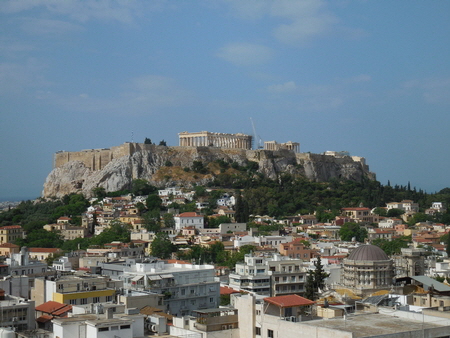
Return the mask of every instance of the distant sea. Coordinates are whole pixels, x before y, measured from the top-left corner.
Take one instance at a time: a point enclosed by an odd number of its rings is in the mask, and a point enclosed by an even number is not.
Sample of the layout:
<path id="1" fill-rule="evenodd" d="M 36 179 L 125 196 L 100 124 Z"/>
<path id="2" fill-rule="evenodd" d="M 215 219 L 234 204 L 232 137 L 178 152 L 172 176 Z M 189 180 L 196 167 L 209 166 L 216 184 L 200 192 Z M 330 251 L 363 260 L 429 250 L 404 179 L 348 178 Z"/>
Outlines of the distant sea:
<path id="1" fill-rule="evenodd" d="M 36 197 L 37 196 L 32 197 L 28 196 L 29 197 L 17 197 L 11 196 L 13 197 L 0 197 L 0 202 L 18 202 L 30 200 L 34 200 L 38 198 L 40 196 Z"/>

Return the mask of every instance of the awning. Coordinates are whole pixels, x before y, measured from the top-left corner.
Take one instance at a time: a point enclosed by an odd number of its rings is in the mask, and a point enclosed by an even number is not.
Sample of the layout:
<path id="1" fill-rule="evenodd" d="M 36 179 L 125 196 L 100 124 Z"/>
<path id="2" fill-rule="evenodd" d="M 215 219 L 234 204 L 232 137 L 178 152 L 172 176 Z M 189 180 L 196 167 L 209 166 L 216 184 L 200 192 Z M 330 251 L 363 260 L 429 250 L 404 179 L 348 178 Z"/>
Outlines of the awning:
<path id="1" fill-rule="evenodd" d="M 165 278 L 174 278 L 173 274 L 164 274 L 159 276 L 164 279 Z"/>
<path id="2" fill-rule="evenodd" d="M 136 276 L 132 278 L 131 281 L 138 281 L 144 278 L 142 277 L 144 276 Z"/>
<path id="3" fill-rule="evenodd" d="M 151 280 L 159 280 L 163 279 L 158 275 L 155 275 L 153 276 L 148 276 L 148 279 Z"/>

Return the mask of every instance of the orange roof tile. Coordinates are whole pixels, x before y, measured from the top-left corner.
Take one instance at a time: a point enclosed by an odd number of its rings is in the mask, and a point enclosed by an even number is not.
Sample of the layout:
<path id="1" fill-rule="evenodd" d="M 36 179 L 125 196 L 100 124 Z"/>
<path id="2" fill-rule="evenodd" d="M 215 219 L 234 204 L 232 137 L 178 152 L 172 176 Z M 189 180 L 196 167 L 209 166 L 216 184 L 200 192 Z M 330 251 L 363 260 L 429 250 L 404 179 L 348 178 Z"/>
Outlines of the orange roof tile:
<path id="1" fill-rule="evenodd" d="M 285 296 L 280 296 L 264 298 L 264 301 L 275 305 L 279 307 L 286 308 L 290 307 L 303 306 L 311 305 L 315 304 L 315 302 L 303 297 L 296 295 L 283 295 Z"/>
<path id="2" fill-rule="evenodd" d="M 2 243 L 1 245 L 0 243 L 0 247 L 3 248 L 19 248 L 19 246 L 12 243 Z"/>
<path id="3" fill-rule="evenodd" d="M 185 212 L 178 215 L 180 217 L 201 217 L 201 215 L 200 215 L 195 212 Z"/>
<path id="4" fill-rule="evenodd" d="M 49 301 L 47 302 L 42 304 L 36 307 L 35 308 L 36 311 L 42 311 L 40 312 L 50 313 L 50 314 L 67 306 L 67 304 L 60 303 L 55 301 Z"/>
<path id="5" fill-rule="evenodd" d="M 220 295 L 228 295 L 236 293 L 238 293 L 240 292 L 229 287 L 222 287 L 221 285 L 220 290 Z"/>
<path id="6" fill-rule="evenodd" d="M 12 225 L 10 226 L 6 226 L 0 227 L 0 229 L 4 230 L 15 229 L 21 229 L 23 228 L 19 225 Z"/>
<path id="7" fill-rule="evenodd" d="M 61 251 L 61 249 L 57 248 L 29 248 L 29 252 L 33 252 L 48 253 L 53 253 Z"/>

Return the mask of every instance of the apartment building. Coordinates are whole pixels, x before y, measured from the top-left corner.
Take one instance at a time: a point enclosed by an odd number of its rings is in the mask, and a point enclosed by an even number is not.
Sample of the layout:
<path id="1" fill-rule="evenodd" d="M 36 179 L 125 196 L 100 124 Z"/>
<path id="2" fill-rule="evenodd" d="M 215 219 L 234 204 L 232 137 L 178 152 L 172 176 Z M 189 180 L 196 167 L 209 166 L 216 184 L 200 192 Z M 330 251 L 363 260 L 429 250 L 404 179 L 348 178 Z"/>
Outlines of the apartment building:
<path id="1" fill-rule="evenodd" d="M 13 243 L 18 239 L 25 238 L 25 232 L 20 225 L 13 225 L 9 226 L 4 226 L 0 227 L 0 244 L 7 243 Z"/>
<path id="2" fill-rule="evenodd" d="M 82 275 L 78 276 L 70 275 L 65 275 L 60 277 L 48 279 L 38 278 L 35 280 L 35 284 L 31 291 L 31 298 L 39 305 L 48 301 L 54 301 L 65 304 L 76 305 L 82 305 L 92 303 L 109 302 L 114 300 L 116 283 L 110 281 L 109 277 L 94 275 Z"/>
<path id="3" fill-rule="evenodd" d="M 191 314 L 193 310 L 212 308 L 218 307 L 220 294 L 220 283 L 215 277 L 215 270 L 213 265 L 200 265 L 176 263 L 167 263 L 163 261 L 139 262 L 127 260 L 126 262 L 102 263 L 99 265 L 102 269 L 102 274 L 109 275 L 115 279 L 123 281 L 124 288 L 139 291 L 150 291 L 155 293 L 164 295 L 164 302 L 169 312 L 174 315 L 184 315 Z"/>
<path id="4" fill-rule="evenodd" d="M 232 289 L 247 291 L 262 295 L 274 295 L 297 294 L 303 294 L 305 290 L 304 285 L 306 281 L 306 272 L 301 266 L 303 261 L 299 259 L 293 259 L 277 254 L 268 254 L 264 255 L 260 254 L 253 255 L 248 253 L 244 258 L 245 262 L 236 264 L 234 273 L 229 274 L 229 285 Z"/>

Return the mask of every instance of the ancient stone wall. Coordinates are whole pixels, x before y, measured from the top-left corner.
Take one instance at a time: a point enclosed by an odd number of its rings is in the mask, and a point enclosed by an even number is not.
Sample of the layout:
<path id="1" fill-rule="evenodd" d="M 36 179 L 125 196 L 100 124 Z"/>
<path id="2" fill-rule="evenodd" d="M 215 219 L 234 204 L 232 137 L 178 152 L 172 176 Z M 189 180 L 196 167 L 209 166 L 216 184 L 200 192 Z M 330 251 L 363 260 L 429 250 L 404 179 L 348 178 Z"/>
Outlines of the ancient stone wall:
<path id="1" fill-rule="evenodd" d="M 142 150 L 151 150 L 156 146 L 152 144 L 135 143 L 127 142 L 121 145 L 109 148 L 95 149 L 90 149 L 72 152 L 66 151 L 60 151 L 54 154 L 54 168 L 60 167 L 69 162 L 76 161 L 82 162 L 85 166 L 94 171 L 100 170 L 104 169 L 107 164 L 113 160 L 124 156 L 128 156 Z"/>

